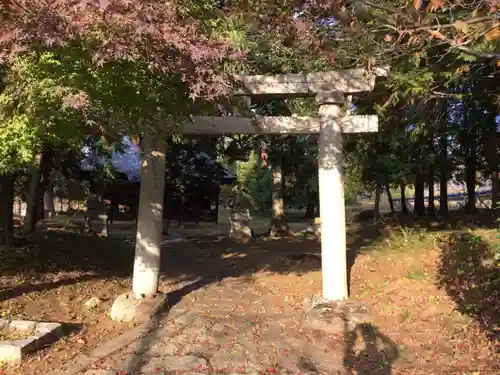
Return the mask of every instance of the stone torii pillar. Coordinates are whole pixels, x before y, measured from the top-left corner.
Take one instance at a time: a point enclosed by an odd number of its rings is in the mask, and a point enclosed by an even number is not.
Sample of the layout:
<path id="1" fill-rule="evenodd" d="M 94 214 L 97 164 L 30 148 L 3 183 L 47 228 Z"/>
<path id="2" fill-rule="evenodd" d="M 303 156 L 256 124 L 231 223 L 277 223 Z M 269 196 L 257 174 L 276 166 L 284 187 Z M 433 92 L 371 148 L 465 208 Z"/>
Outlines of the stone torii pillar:
<path id="1" fill-rule="evenodd" d="M 323 298 L 330 300 L 343 300 L 348 298 L 347 275 L 345 208 L 343 178 L 343 156 L 341 118 L 343 114 L 344 94 L 337 92 L 317 95 L 316 100 L 319 105 L 320 127 L 318 162 L 318 178 L 320 205 L 322 265 L 322 275 L 323 281 L 322 286 Z"/>

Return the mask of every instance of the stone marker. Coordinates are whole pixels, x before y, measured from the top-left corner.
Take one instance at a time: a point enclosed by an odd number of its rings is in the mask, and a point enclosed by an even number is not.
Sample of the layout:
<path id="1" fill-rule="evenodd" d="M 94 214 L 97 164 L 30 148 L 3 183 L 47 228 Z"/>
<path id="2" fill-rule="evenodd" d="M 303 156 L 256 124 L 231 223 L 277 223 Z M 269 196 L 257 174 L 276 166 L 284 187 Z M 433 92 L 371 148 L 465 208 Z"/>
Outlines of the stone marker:
<path id="1" fill-rule="evenodd" d="M 321 238 L 321 221 L 319 217 L 316 217 L 312 226 L 313 228 L 314 233 L 317 238 Z"/>
<path id="2" fill-rule="evenodd" d="M 250 226 L 252 218 L 249 209 L 242 209 L 240 210 L 236 210 L 231 213 L 230 220 L 230 232 L 229 234 L 230 238 L 238 242 L 245 243 L 245 244 L 249 243 L 252 238 L 252 231 Z"/>
<path id="3" fill-rule="evenodd" d="M 230 238 L 234 240 L 245 244 L 249 243 L 253 236 L 253 232 L 251 228 L 251 224 L 252 220 L 250 209 L 251 207 L 251 203 L 247 197 L 246 192 L 243 190 L 239 192 L 230 216 L 230 230 L 229 234 Z"/>
<path id="4" fill-rule="evenodd" d="M 108 217 L 106 207 L 101 197 L 94 194 L 87 198 L 86 203 L 87 211 L 85 215 L 85 231 L 101 236 L 106 237 L 108 236 L 108 229 L 107 225 L 108 221 Z"/>

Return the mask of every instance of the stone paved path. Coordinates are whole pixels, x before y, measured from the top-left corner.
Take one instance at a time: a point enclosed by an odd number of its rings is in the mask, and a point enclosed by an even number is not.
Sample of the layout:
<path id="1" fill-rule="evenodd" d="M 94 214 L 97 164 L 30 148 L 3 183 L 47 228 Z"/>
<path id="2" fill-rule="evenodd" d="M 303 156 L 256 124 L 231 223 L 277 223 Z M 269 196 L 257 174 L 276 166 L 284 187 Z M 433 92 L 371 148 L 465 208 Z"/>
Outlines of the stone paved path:
<path id="1" fill-rule="evenodd" d="M 174 309 L 144 336 L 129 345 L 93 364 L 79 374 L 86 375 L 150 375 L 183 374 L 187 375 L 202 374 L 247 374 L 251 375 L 272 374 L 334 375 L 343 373 L 343 344 L 337 339 L 314 333 L 302 328 L 297 316 L 286 315 L 264 316 L 237 315 L 233 313 L 221 313 L 209 315 L 198 312 L 175 311 Z"/>

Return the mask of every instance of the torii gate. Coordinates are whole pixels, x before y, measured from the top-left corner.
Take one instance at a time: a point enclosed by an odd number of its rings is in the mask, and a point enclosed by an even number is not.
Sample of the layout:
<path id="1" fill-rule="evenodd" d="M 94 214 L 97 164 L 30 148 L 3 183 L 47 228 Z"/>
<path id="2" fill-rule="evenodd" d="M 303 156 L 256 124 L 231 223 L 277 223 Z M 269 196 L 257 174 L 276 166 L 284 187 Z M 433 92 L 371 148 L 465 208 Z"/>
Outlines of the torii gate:
<path id="1" fill-rule="evenodd" d="M 341 70 L 307 74 L 292 74 L 269 76 L 248 76 L 238 77 L 239 85 L 235 95 L 240 96 L 274 95 L 287 96 L 315 96 L 319 107 L 319 117 L 260 117 L 250 118 L 238 116 L 215 117 L 193 116 L 190 121 L 180 125 L 180 132 L 193 135 L 238 134 L 304 134 L 319 133 L 319 178 L 323 295 L 326 300 L 343 300 L 348 298 L 347 279 L 345 212 L 343 185 L 343 166 L 342 133 L 376 132 L 378 128 L 377 116 L 346 116 L 342 108 L 345 102 L 344 95 L 374 90 L 376 76 L 386 76 L 389 68 L 377 68 L 369 73 L 363 69 Z M 153 307 L 152 299 L 157 296 L 160 261 L 163 217 L 163 199 L 165 164 L 165 143 L 161 134 L 154 134 L 154 128 L 146 133 L 144 156 L 142 161 L 140 198 L 132 290 L 132 296 L 128 293 L 118 296 L 111 310 L 112 320 L 128 321 L 134 318 L 142 301 L 147 306 Z"/>
<path id="2" fill-rule="evenodd" d="M 342 109 L 345 102 L 344 94 L 373 91 L 376 76 L 386 76 L 389 68 L 376 68 L 372 73 L 368 72 L 364 69 L 338 70 L 318 73 L 277 75 L 271 76 L 259 75 L 239 77 L 240 87 L 234 95 L 241 96 L 274 95 L 287 96 L 315 96 L 319 107 L 319 117 L 296 117 L 258 116 L 254 118 L 237 116 L 215 117 L 193 116 L 190 123 L 182 124 L 180 131 L 185 134 L 195 135 L 208 134 L 308 134 L 319 133 L 319 183 L 323 293 L 323 297 L 329 300 L 342 300 L 348 298 L 347 277 L 345 211 L 343 180 L 343 166 L 342 133 L 378 132 L 378 116 L 346 116 Z"/>

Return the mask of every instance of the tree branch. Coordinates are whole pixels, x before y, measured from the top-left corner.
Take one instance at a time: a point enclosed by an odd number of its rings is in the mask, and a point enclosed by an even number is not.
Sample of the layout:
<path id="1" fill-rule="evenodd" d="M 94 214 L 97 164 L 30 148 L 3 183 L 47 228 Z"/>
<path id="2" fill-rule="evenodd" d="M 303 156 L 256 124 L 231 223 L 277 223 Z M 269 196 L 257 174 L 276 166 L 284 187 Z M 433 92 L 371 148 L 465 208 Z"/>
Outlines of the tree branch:
<path id="1" fill-rule="evenodd" d="M 386 25 L 381 26 L 401 34 L 409 34 L 422 31 L 426 31 L 434 37 L 440 39 L 451 47 L 456 49 L 466 54 L 480 58 L 489 59 L 500 59 L 500 53 L 490 52 L 482 52 L 474 50 L 465 46 L 463 43 L 459 45 L 457 43 L 441 34 L 438 30 L 457 28 L 457 24 L 453 23 L 428 25 L 417 25 L 414 20 L 401 13 L 398 9 L 382 5 L 376 4 L 369 0 L 361 0 L 367 6 L 387 12 L 393 15 L 405 16 L 405 19 L 410 21 L 408 25 L 406 25 L 400 30 L 392 25 L 384 24 Z M 494 14 L 492 15 L 475 17 L 460 21 L 466 25 L 472 25 L 480 23 L 492 22 L 496 20 L 500 19 L 500 14 Z"/>
<path id="2" fill-rule="evenodd" d="M 462 45 L 458 45 L 453 41 L 441 34 L 437 35 L 432 30 L 428 32 L 433 36 L 441 40 L 450 45 L 450 47 L 454 48 L 466 54 L 480 58 L 487 59 L 500 59 L 500 53 L 490 52 L 480 52 L 466 47 Z"/>
<path id="3" fill-rule="evenodd" d="M 395 8 L 390 7 L 377 4 L 374 3 L 368 0 L 362 0 L 362 4 L 363 3 L 370 7 L 381 10 L 391 13 L 399 13 L 397 9 Z"/>
<path id="4" fill-rule="evenodd" d="M 420 31 L 426 31 L 434 29 L 438 29 L 438 30 L 451 28 L 455 28 L 457 24 L 453 23 L 449 23 L 447 24 L 432 25 L 420 26 L 416 26 L 412 28 L 409 28 L 405 30 L 413 32 Z M 465 20 L 462 21 L 464 24 L 471 25 L 484 22 L 495 21 L 493 20 L 500 18 L 497 16 L 485 16 L 483 17 L 478 17 Z"/>

